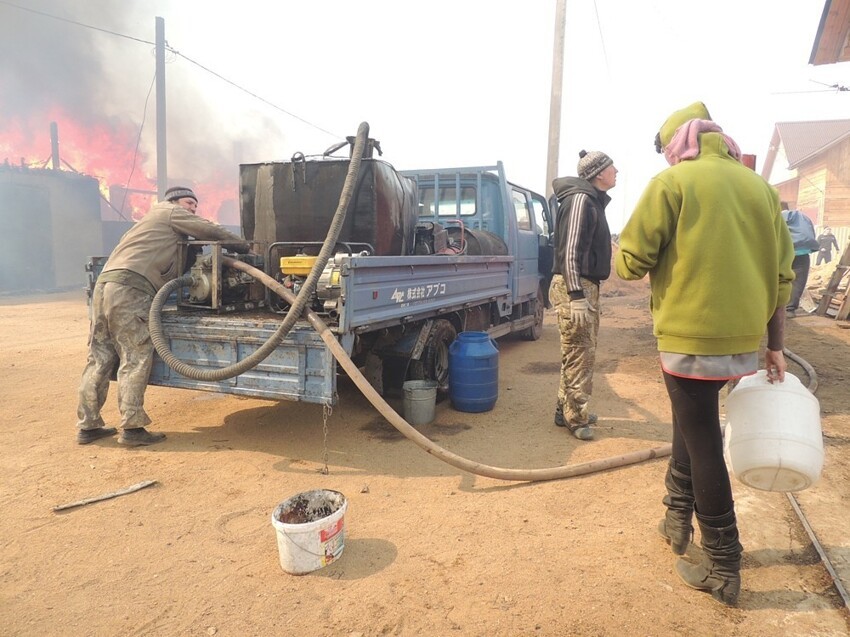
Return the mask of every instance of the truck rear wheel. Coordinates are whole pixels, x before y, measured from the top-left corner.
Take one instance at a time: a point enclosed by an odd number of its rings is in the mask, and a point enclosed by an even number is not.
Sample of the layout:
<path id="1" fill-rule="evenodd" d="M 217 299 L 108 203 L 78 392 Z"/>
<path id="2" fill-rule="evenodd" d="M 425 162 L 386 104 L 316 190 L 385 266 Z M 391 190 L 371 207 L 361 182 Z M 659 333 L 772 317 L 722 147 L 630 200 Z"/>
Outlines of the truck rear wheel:
<path id="1" fill-rule="evenodd" d="M 433 325 L 427 343 L 419 360 L 410 361 L 408 377 L 413 380 L 435 380 L 438 384 L 438 388 L 443 391 L 448 391 L 449 363 L 449 347 L 458 334 L 450 321 L 443 319 L 437 319 Z"/>

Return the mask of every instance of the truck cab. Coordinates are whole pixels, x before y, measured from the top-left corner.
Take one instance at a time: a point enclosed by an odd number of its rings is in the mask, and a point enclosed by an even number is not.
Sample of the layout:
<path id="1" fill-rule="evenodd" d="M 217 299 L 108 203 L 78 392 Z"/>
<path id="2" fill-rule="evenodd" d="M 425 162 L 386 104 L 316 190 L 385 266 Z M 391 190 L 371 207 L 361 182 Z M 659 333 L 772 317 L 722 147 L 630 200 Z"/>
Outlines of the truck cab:
<path id="1" fill-rule="evenodd" d="M 405 170 L 400 173 L 416 181 L 418 193 L 419 222 L 430 222 L 477 231 L 485 231 L 503 239 L 506 254 L 515 256 L 511 268 L 511 306 L 517 307 L 524 303 L 539 301 L 539 312 L 548 305 L 548 293 L 553 255 L 553 217 L 547 201 L 542 195 L 507 181 L 502 161 L 493 166 L 486 166 L 440 170 Z M 483 254 L 472 250 L 469 254 Z"/>

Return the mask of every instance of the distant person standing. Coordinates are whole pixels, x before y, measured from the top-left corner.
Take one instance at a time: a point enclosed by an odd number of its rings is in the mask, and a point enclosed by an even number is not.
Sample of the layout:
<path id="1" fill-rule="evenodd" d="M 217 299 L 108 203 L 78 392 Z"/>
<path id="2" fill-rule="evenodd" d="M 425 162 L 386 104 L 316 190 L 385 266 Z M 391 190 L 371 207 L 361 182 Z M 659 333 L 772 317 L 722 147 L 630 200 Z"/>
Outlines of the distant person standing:
<path id="1" fill-rule="evenodd" d="M 676 555 L 684 555 L 692 537 L 694 513 L 701 532 L 702 558 L 700 565 L 679 559 L 675 570 L 687 586 L 708 592 L 723 604 L 735 606 L 739 597 L 742 554 L 730 480 L 724 457 L 719 415 L 719 392 L 727 381 L 755 373 L 759 367 L 759 348 L 766 330 L 768 339 L 764 357 L 769 382 L 783 382 L 786 366 L 783 351 L 785 312 L 791 289 L 793 248 L 788 227 L 782 218 L 777 190 L 740 162 L 741 153 L 736 143 L 711 119 L 705 105 L 699 101 L 670 115 L 656 137 L 656 151 L 663 153 L 670 166 L 650 180 L 619 237 L 619 250 L 615 256 L 616 273 L 625 280 L 638 280 L 649 274 L 651 290 L 650 303 L 662 374 L 670 399 L 672 415 L 672 452 L 665 478 L 666 494 L 662 501 L 667 510 L 657 529 Z"/>
<path id="2" fill-rule="evenodd" d="M 790 231 L 795 255 L 792 266 L 795 276 L 792 286 L 789 302 L 786 306 L 787 318 L 795 318 L 802 295 L 805 290 L 809 275 L 811 260 L 810 254 L 818 250 L 819 243 L 815 237 L 815 231 L 813 223 L 804 213 L 798 210 L 789 210 L 787 202 L 782 202 L 782 215 Z"/>
<path id="3" fill-rule="evenodd" d="M 79 394 L 77 443 L 87 444 L 116 433 L 116 429 L 105 426 L 100 412 L 106 400 L 111 375 L 117 366 L 118 398 L 122 431 L 118 443 L 130 446 L 150 445 L 162 441 L 166 434 L 148 432 L 145 427 L 152 421 L 144 410 L 144 397 L 152 365 L 154 350 L 148 327 L 148 315 L 154 296 L 163 285 L 181 274 L 185 264 L 177 264 L 178 243 L 189 238 L 223 242 L 237 252 L 248 252 L 250 246 L 245 240 L 215 223 L 196 216 L 198 198 L 190 188 L 176 187 L 166 190 L 164 201 L 155 204 L 146 215 L 124 234 L 105 265 L 96 283 L 92 299 L 92 313 L 87 364 L 83 372 Z"/>
<path id="4" fill-rule="evenodd" d="M 837 252 L 839 248 L 836 238 L 833 234 L 830 227 L 825 227 L 817 239 L 819 245 L 816 265 L 819 265 L 823 262 L 830 263 L 832 259 L 832 247 L 834 246 Z"/>
<path id="5" fill-rule="evenodd" d="M 611 237 L 605 211 L 611 197 L 606 192 L 615 186 L 617 171 L 611 158 L 603 152 L 581 150 L 577 169 L 578 177 L 560 177 L 553 180 L 553 189 L 559 206 L 555 226 L 555 249 L 550 297 L 557 311 L 561 344 L 561 367 L 555 421 L 556 426 L 568 427 L 573 436 L 580 440 L 593 440 L 591 426 L 598 418 L 587 409 L 592 393 L 592 381 L 599 325 L 600 283 L 609 278 L 611 266 Z"/>

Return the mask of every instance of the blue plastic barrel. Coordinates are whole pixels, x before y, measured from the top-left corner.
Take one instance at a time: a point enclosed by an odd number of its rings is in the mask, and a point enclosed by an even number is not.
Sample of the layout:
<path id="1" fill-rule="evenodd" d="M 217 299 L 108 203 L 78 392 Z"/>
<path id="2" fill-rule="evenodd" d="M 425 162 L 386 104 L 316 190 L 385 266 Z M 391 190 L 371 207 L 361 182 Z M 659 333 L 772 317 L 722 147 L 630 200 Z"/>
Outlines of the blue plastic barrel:
<path id="1" fill-rule="evenodd" d="M 487 332 L 461 332 L 449 347 L 449 396 L 454 409 L 465 412 L 483 412 L 491 410 L 495 405 L 498 395 L 498 350 Z"/>

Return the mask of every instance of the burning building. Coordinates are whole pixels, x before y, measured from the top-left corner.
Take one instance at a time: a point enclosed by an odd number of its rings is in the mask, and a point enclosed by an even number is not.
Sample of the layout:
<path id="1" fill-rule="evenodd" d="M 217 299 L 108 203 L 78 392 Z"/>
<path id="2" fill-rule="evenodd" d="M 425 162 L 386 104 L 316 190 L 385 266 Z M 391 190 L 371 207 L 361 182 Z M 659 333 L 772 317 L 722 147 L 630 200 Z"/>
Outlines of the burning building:
<path id="1" fill-rule="evenodd" d="M 101 200 L 98 181 L 92 177 L 69 172 L 47 169 L 37 169 L 0 163 L 0 268 L 0 293 L 16 293 L 34 291 L 52 291 L 82 287 L 86 279 L 84 266 L 89 256 L 102 254 L 103 240 L 101 224 Z"/>

